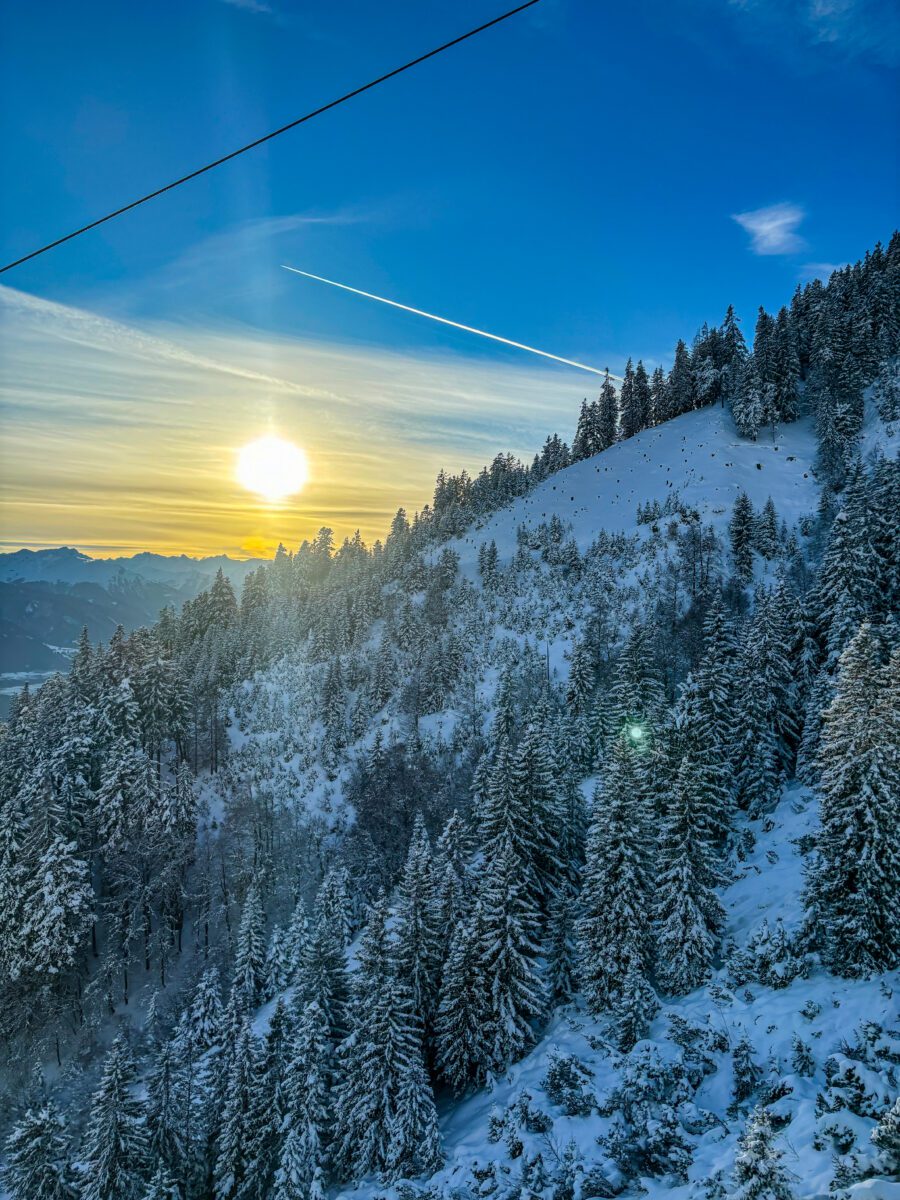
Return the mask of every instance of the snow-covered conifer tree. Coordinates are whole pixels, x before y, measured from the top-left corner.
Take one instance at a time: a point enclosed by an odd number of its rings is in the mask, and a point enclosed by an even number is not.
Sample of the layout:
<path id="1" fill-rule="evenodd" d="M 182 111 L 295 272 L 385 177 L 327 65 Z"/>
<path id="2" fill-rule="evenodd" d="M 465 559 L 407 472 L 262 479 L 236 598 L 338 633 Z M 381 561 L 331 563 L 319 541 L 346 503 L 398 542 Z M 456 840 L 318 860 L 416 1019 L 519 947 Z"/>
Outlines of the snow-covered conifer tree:
<path id="1" fill-rule="evenodd" d="M 92 1099 L 87 1130 L 80 1158 L 84 1165 L 81 1177 L 80 1200 L 141 1200 L 146 1168 L 146 1137 L 141 1106 L 134 1094 L 135 1065 L 121 1034 L 114 1042 L 105 1062 L 100 1084 Z"/>

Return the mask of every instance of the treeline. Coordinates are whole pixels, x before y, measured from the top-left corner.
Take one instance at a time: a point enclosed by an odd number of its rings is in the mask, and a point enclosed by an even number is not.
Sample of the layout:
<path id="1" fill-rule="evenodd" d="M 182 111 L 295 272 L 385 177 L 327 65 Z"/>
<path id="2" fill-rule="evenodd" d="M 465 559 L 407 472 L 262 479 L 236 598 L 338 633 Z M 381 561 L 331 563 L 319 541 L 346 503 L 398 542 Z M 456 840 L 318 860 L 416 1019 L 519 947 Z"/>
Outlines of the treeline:
<path id="1" fill-rule="evenodd" d="M 820 511 L 794 533 L 770 502 L 758 514 L 744 495 L 734 505 L 727 544 L 677 503 L 642 511 L 647 541 L 603 534 L 582 552 L 557 516 L 519 539 L 508 563 L 489 542 L 479 550 L 480 587 L 460 575 L 456 553 L 438 543 L 472 508 L 506 502 L 568 453 L 557 439 L 528 473 L 506 458 L 478 489 L 441 476 L 433 508 L 411 522 L 399 512 L 385 540 L 368 549 L 358 535 L 335 548 L 330 530 L 248 575 L 239 601 L 225 579 L 153 627 L 94 648 L 83 638 L 70 674 L 19 695 L 0 739 L 0 1032 L 6 1046 L 39 1058 L 102 1045 L 103 1029 L 158 990 L 140 1033 L 125 1026 L 110 1052 L 76 1153 L 41 1082 L 31 1088 L 7 1149 L 6 1182 L 14 1200 L 77 1195 L 80 1199 L 297 1200 L 373 1172 L 389 1180 L 431 1173 L 441 1159 L 434 1091 L 464 1092 L 501 1073 L 530 1047 L 551 1010 L 579 989 L 622 1049 L 641 1037 L 659 999 L 693 989 L 721 960 L 722 907 L 717 892 L 749 845 L 747 818 L 765 817 L 795 772 L 820 792 L 823 827 L 809 858 L 806 928 L 795 938 L 777 935 L 766 948 L 767 977 L 789 978 L 817 955 L 838 974 L 886 970 L 900 961 L 898 818 L 898 632 L 900 561 L 895 526 L 900 490 L 897 462 L 858 459 L 857 426 L 823 424 L 825 411 L 859 410 L 862 381 L 872 382 L 888 416 L 893 394 L 884 288 L 896 315 L 898 238 L 888 249 L 804 292 L 877 338 L 878 351 L 851 386 L 835 374 L 833 403 L 821 400 L 822 351 L 799 337 L 797 396 L 817 395 L 820 455 L 831 471 Z M 676 355 L 677 380 L 737 377 L 715 363 L 725 335 L 705 333 L 707 352 Z M 653 1149 L 658 1172 L 684 1169 L 684 1137 L 672 1128 Z M 570 643 L 568 678 L 556 680 L 544 654 L 555 636 Z M 425 717 L 445 713 L 447 733 L 427 734 Z M 614 435 L 632 428 L 615 396 Z M 752 978 L 753 953 L 728 968 Z M 337 803 L 352 802 L 356 820 L 342 825 Z M 73 1082 L 70 1126 L 85 1096 Z M 639 566 L 640 590 L 622 580 Z"/>

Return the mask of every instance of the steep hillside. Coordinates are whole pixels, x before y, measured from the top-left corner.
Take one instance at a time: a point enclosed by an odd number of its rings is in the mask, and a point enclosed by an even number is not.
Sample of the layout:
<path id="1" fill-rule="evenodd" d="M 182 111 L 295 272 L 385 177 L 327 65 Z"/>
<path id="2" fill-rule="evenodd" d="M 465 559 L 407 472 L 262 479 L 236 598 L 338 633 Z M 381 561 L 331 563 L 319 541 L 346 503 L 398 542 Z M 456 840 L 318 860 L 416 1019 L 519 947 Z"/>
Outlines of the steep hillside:
<path id="1" fill-rule="evenodd" d="M 490 1087 L 456 1105 L 447 1099 L 439 1106 L 447 1163 L 433 1181 L 434 1191 L 356 1187 L 337 1193 L 342 1197 L 540 1195 L 539 1177 L 550 1178 L 563 1164 L 564 1196 L 601 1197 L 625 1194 L 684 1200 L 734 1195 L 728 1188 L 739 1138 L 753 1103 L 762 1101 L 772 1115 L 793 1197 L 829 1197 L 841 1146 L 851 1142 L 861 1147 L 859 1166 L 877 1161 L 869 1136 L 878 1124 L 874 1114 L 897 1098 L 900 1055 L 900 972 L 868 980 L 847 980 L 800 964 L 786 948 L 802 924 L 802 847 L 816 832 L 815 802 L 807 790 L 791 786 L 769 817 L 746 825 L 756 844 L 723 894 L 727 912 L 725 945 L 754 946 L 752 971 L 736 956 L 702 988 L 663 1004 L 644 1037 L 625 1055 L 619 1051 L 607 1022 L 595 1020 L 579 1000 L 558 1010 L 535 1048 Z M 847 1196 L 897 1200 L 899 1177 L 894 1183 L 869 1181 L 848 1188 Z M 632 1144 L 624 1158 L 603 1143 L 626 1112 Z M 643 1157 L 650 1171 L 622 1172 L 622 1162 Z M 855 1085 L 865 1098 L 845 1103 Z M 736 1101 L 743 1078 L 748 1095 Z"/>
<path id="2" fill-rule="evenodd" d="M 801 289 L 776 318 L 761 311 L 749 351 L 733 314 L 676 351 L 670 373 L 629 366 L 619 392 L 604 378 L 597 401 L 583 404 L 572 449 L 553 434 L 529 467 L 500 454 L 477 477 L 438 475 L 433 503 L 411 520 L 401 509 L 382 543 L 334 542 L 330 529 L 246 574 L 239 599 L 225 575 L 149 627 L 78 646 L 69 671 L 16 696 L 0 736 L 0 1132 L 10 1200 L 310 1200 L 355 1195 L 364 1200 L 581 1200 L 646 1194 L 683 1200 L 896 1199 L 900 1166 L 900 757 L 900 538 L 899 236 L 829 282 Z"/>
<path id="3" fill-rule="evenodd" d="M 580 549 L 585 550 L 601 529 L 610 534 L 636 533 L 638 506 L 674 504 L 674 497 L 703 522 L 721 529 L 727 524 L 736 496 L 743 490 L 759 510 L 771 496 L 781 517 L 793 526 L 801 516 L 815 513 L 819 492 L 813 473 L 817 445 L 810 417 L 779 428 L 775 438 L 763 432 L 757 442 L 738 437 L 730 413 L 720 405 L 686 413 L 661 426 L 647 429 L 595 456 L 566 468 L 484 523 L 457 545 L 464 567 L 475 562 L 475 547 L 483 540 L 496 540 L 498 548 L 513 549 L 518 525 L 531 529 L 555 516 L 569 528 Z"/>

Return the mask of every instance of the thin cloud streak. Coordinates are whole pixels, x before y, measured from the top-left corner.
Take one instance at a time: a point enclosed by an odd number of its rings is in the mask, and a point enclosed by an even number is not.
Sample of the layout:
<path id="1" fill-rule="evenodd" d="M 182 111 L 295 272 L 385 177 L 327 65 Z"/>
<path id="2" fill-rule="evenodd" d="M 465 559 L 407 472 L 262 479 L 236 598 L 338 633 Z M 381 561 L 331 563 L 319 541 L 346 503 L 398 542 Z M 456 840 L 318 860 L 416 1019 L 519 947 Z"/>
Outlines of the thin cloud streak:
<path id="1" fill-rule="evenodd" d="M 391 516 L 401 504 L 411 511 L 429 501 L 438 468 L 476 470 L 504 446 L 528 459 L 554 429 L 569 440 L 585 389 L 583 375 L 569 369 L 513 366 L 445 355 L 412 355 L 230 330 L 228 334 L 157 326 L 138 328 L 0 287 L 0 387 L 2 540 L 14 545 L 74 544 L 113 553 L 151 549 L 165 552 L 255 554 L 282 541 L 293 546 L 328 523 L 340 538 L 359 528 L 368 541 L 385 534 Z M 269 430 L 303 445 L 311 464 L 311 482 L 295 500 L 278 508 L 262 505 L 233 482 L 235 456 L 239 446 Z"/>

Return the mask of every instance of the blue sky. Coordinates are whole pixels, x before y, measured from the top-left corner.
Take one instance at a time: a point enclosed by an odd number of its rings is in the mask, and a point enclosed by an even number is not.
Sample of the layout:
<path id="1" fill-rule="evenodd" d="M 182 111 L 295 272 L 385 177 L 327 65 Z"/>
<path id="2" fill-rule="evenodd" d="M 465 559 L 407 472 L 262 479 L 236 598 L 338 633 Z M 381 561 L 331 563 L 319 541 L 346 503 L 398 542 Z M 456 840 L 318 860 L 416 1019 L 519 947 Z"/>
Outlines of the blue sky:
<path id="1" fill-rule="evenodd" d="M 521 355 L 279 271 L 282 261 L 572 358 L 618 368 L 628 354 L 666 362 L 675 342 L 734 303 L 751 329 L 757 304 L 777 307 L 810 274 L 853 259 L 890 234 L 900 208 L 896 147 L 898 17 L 883 0 L 682 0 L 614 5 L 588 0 L 543 0 L 535 9 L 198 181 L 3 277 L 0 283 L 38 297 L 174 337 L 219 334 L 340 343 L 406 355 L 447 355 L 521 370 Z M 504 0 L 305 0 L 161 0 L 153 5 L 49 2 L 8 7 L 4 15 L 3 132 L 7 170 L 0 198 L 0 241 L 5 261 L 297 115 L 502 10 Z M 533 361 L 545 380 L 566 380 L 572 421 L 589 378 L 557 375 Z M 496 448 L 509 443 L 500 422 L 489 432 Z"/>

